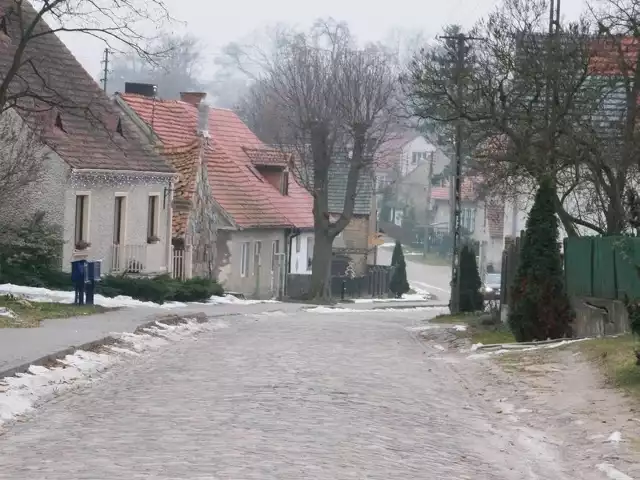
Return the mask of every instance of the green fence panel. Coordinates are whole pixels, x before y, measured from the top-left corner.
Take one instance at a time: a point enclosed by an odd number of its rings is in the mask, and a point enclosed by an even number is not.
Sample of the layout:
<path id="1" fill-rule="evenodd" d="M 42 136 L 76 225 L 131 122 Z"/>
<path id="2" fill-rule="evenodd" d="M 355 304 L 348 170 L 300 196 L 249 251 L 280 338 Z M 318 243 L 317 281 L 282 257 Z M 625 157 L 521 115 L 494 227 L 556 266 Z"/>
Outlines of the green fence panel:
<path id="1" fill-rule="evenodd" d="M 616 252 L 615 257 L 616 278 L 618 291 L 618 299 L 623 300 L 626 294 L 631 299 L 640 299 L 640 274 L 637 267 L 640 266 L 640 239 L 627 237 L 617 237 L 615 247 Z"/>
<path id="2" fill-rule="evenodd" d="M 600 238 L 593 238 L 593 251 L 592 256 L 593 260 L 592 283 L 592 296 L 597 298 L 612 299 L 617 299 L 616 268 L 614 263 L 615 257 L 615 248 L 619 243 L 619 237 L 604 237 Z"/>
<path id="3" fill-rule="evenodd" d="M 591 282 L 592 274 L 592 237 L 573 237 L 566 239 L 564 255 L 565 265 L 565 275 L 567 292 L 572 296 L 592 296 L 592 286 Z"/>

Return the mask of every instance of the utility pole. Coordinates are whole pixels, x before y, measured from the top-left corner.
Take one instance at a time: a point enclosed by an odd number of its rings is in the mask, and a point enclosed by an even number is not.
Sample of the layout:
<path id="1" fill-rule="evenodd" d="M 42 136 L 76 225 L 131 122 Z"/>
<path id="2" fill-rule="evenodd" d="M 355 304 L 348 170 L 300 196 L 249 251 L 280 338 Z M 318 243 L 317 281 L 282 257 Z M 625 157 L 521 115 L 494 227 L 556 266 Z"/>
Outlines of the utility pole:
<path id="1" fill-rule="evenodd" d="M 462 116 L 463 96 L 463 74 L 465 67 L 465 46 L 467 41 L 480 40 L 482 38 L 472 37 L 461 33 L 455 36 L 444 36 L 440 38 L 456 39 L 456 99 L 458 106 L 458 118 L 456 123 L 455 148 L 456 154 L 455 167 L 453 171 L 452 194 L 452 214 L 450 232 L 452 232 L 452 265 L 450 310 L 452 314 L 459 313 L 460 299 L 460 280 L 459 276 L 461 224 L 461 183 L 463 156 L 463 120 Z"/>
<path id="2" fill-rule="evenodd" d="M 428 177 L 427 181 L 426 192 L 426 208 L 425 223 L 423 249 L 423 254 L 426 259 L 428 252 L 428 240 L 429 232 L 431 221 L 431 208 L 432 186 L 433 177 L 434 161 L 435 152 L 431 152 L 431 157 L 429 161 Z"/>
<path id="3" fill-rule="evenodd" d="M 108 91 L 107 90 L 107 86 L 109 70 L 109 54 L 110 52 L 108 48 L 104 48 L 104 54 L 102 62 L 101 60 L 101 65 L 103 65 L 103 76 L 100 80 L 102 84 L 104 92 Z"/>

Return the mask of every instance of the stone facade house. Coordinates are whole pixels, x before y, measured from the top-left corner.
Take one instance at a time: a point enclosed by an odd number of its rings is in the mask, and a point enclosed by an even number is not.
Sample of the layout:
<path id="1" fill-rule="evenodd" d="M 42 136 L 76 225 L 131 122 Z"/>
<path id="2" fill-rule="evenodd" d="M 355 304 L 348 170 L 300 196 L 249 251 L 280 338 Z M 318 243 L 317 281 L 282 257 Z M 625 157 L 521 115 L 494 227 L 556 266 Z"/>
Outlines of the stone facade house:
<path id="1" fill-rule="evenodd" d="M 265 146 L 248 128 L 233 111 L 224 109 L 210 108 L 204 103 L 205 94 L 185 92 L 179 101 L 157 99 L 151 96 L 125 92 L 116 96 L 116 101 L 150 144 L 156 147 L 181 175 L 176 185 L 172 229 L 174 249 L 185 247 L 185 257 L 175 259 L 180 266 L 184 265 L 188 275 L 210 276 L 219 280 L 227 290 L 258 298 L 271 298 L 282 294 L 286 271 L 307 269 L 307 250 L 312 244 L 313 233 L 312 198 L 289 173 L 290 158 L 278 150 Z"/>
<path id="2" fill-rule="evenodd" d="M 375 263 L 374 247 L 372 243 L 372 237 L 377 233 L 376 206 L 374 191 L 374 182 L 370 171 L 362 171 L 358 180 L 353 216 L 345 228 L 335 239 L 333 244 L 334 264 L 333 270 L 335 274 L 344 274 L 344 268 L 351 262 L 355 275 L 364 275 L 368 265 Z M 330 168 L 328 200 L 329 211 L 332 221 L 336 221 L 343 211 L 347 189 L 347 179 L 350 166 L 348 160 L 334 159 Z"/>
<path id="3" fill-rule="evenodd" d="M 34 141 L 29 154 L 38 155 L 42 163 L 38 178 L 22 192 L 11 197 L 0 206 L 0 215 L 5 222 L 29 217 L 39 212 L 44 214 L 44 221 L 59 225 L 64 245 L 61 254 L 61 268 L 69 270 L 71 261 L 78 259 L 102 260 L 102 273 L 119 273 L 127 271 L 151 275 L 170 272 L 171 184 L 176 172 L 158 154 L 143 147 L 131 122 L 121 116 L 110 100 L 59 39 L 46 31 L 50 28 L 42 20 L 35 28 L 36 36 L 27 43 L 18 75 L 9 87 L 12 108 L 4 111 L 0 122 L 20 130 L 23 139 L 27 137 Z M 21 38 L 20 26 L 27 17 L 35 18 L 35 11 L 25 3 L 19 8 L 24 18 L 17 18 L 16 10 L 6 9 L 0 13 L 6 36 L 0 49 L 0 72 L 6 72 L 13 61 L 18 42 L 12 42 L 11 38 Z M 0 163 L 12 161 L 7 154 L 15 145 L 4 145 L 0 146 L 4 153 Z"/>

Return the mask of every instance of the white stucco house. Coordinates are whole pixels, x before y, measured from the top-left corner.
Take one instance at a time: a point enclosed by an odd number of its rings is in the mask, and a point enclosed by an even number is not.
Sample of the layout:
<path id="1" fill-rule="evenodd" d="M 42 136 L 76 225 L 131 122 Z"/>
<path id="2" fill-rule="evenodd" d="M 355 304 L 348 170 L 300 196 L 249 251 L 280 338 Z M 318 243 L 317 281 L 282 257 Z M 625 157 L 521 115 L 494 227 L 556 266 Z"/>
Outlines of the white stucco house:
<path id="1" fill-rule="evenodd" d="M 178 172 L 171 232 L 172 242 L 190 247 L 192 252 L 188 260 L 192 272 L 218 279 L 226 290 L 255 298 L 273 298 L 283 294 L 287 273 L 309 273 L 313 244 L 313 199 L 290 172 L 291 156 L 278 149 L 263 144 L 232 110 L 208 107 L 205 92 L 182 92 L 180 100 L 164 100 L 156 97 L 152 85 L 130 83 L 114 98 L 123 114 L 136 125 L 140 136 L 152 148 L 156 148 Z"/>
<path id="2" fill-rule="evenodd" d="M 41 22 L 34 30 L 43 34 L 29 41 L 22 58 L 21 71 L 9 88 L 28 92 L 16 100 L 15 107 L 4 112 L 1 120 L 23 129 L 38 146 L 35 150 L 42 160 L 42 169 L 35 183 L 0 207 L 4 220 L 28 217 L 42 211 L 47 222 L 61 226 L 64 244 L 61 254 L 61 268 L 69 270 L 71 261 L 78 259 L 101 260 L 103 273 L 131 271 L 151 275 L 170 272 L 171 185 L 176 173 L 163 159 L 151 150 L 144 149 L 128 121 L 120 116 L 110 100 L 59 39 Z M 8 42 L 0 50 L 0 63 L 7 66 L 13 59 L 17 43 Z M 21 38 L 19 18 L 13 18 L 6 22 L 9 38 Z M 13 146 L 3 145 L 5 150 Z"/>

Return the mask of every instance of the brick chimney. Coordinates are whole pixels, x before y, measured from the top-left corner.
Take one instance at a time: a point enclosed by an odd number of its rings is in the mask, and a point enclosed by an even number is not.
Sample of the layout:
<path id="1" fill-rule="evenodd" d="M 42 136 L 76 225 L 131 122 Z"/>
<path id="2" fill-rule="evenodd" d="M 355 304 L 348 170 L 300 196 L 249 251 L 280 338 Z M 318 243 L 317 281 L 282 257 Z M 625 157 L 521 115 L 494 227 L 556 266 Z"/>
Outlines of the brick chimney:
<path id="1" fill-rule="evenodd" d="M 206 92 L 180 92 L 181 101 L 197 106 L 204 100 L 206 96 Z"/>

